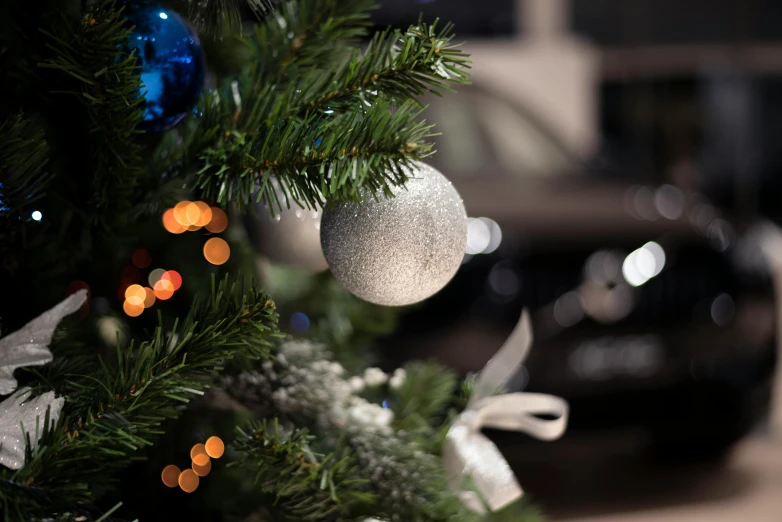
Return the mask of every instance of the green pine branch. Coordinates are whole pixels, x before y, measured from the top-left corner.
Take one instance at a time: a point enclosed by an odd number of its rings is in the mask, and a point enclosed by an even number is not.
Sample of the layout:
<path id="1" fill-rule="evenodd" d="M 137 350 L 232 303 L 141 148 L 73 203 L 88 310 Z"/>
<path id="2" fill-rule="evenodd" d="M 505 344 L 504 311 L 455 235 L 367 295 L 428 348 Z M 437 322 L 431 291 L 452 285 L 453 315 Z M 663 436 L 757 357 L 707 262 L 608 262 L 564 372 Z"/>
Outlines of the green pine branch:
<path id="1" fill-rule="evenodd" d="M 394 422 L 395 428 L 413 433 L 423 431 L 430 435 L 433 429 L 442 425 L 448 408 L 452 404 L 459 382 L 456 373 L 435 363 L 412 361 L 405 366 L 406 378 L 403 385 L 395 393 L 396 401 L 392 401 L 392 408 L 395 415 Z"/>
<path id="2" fill-rule="evenodd" d="M 358 105 L 367 105 L 373 103 L 377 93 L 400 103 L 430 93 L 439 95 L 444 91 L 452 91 L 451 85 L 467 83 L 470 58 L 462 52 L 457 44 L 453 44 L 453 27 L 450 23 L 438 30 L 436 22 L 430 25 L 423 23 L 411 26 L 404 32 L 390 29 L 376 33 L 364 51 L 355 50 L 347 63 L 329 73 L 315 77 L 307 84 L 298 86 L 292 110 L 295 114 L 302 115 L 308 112 L 330 110 L 337 111 L 350 110 Z"/>
<path id="3" fill-rule="evenodd" d="M 144 99 L 140 92 L 140 72 L 135 55 L 123 51 L 133 28 L 122 16 L 124 6 L 114 0 L 102 0 L 90 6 L 81 20 L 75 23 L 63 16 L 62 20 L 52 31 L 41 29 L 42 33 L 48 38 L 47 46 L 55 56 L 38 66 L 61 72 L 61 77 L 55 89 L 62 94 L 71 94 L 86 106 L 89 119 L 89 137 L 85 149 L 91 155 L 82 159 L 85 176 L 90 176 L 93 182 L 92 205 L 97 208 L 112 211 L 120 214 L 131 207 L 131 195 L 138 182 L 141 147 L 138 138 Z M 101 217 L 96 214 L 93 219 Z"/>
<path id="4" fill-rule="evenodd" d="M 432 135 L 430 126 L 418 120 L 421 110 L 413 101 L 406 103 L 393 112 L 389 110 L 391 102 L 379 97 L 376 103 L 364 111 L 322 116 L 313 114 L 301 119 L 280 121 L 275 114 L 281 105 L 275 103 L 275 96 L 271 95 L 265 100 L 258 100 L 264 106 L 258 111 L 269 115 L 262 131 L 247 132 L 236 130 L 220 136 L 218 142 L 202 151 L 203 166 L 197 174 L 196 186 L 203 198 L 213 199 L 224 205 L 234 203 L 243 209 L 253 201 L 263 201 L 271 208 L 281 208 L 289 198 L 308 206 L 323 206 L 326 201 L 345 200 L 362 201 L 367 195 L 359 189 L 367 189 L 373 194 L 381 193 L 390 194 L 390 186 L 402 185 L 408 179 L 403 167 L 428 155 L 432 145 L 424 141 Z M 280 201 L 270 182 L 271 177 L 277 178 L 285 200 Z"/>
<path id="5" fill-rule="evenodd" d="M 408 178 L 402 168 L 431 154 L 432 127 L 419 120 L 421 108 L 415 98 L 427 92 L 439 93 L 467 80 L 468 59 L 451 41 L 453 37 L 449 25 L 439 31 L 435 25 L 418 24 L 404 32 L 388 30 L 377 35 L 364 53 L 354 52 L 344 65 L 330 74 L 304 67 L 301 55 L 296 57 L 299 81 L 292 85 L 272 82 L 263 84 L 263 74 L 249 75 L 207 98 L 204 102 L 206 131 L 194 149 L 199 150 L 201 166 L 196 177 L 196 186 L 203 197 L 245 208 L 253 198 L 280 209 L 290 198 L 309 207 L 340 200 L 360 201 L 369 194 L 390 196 L 392 187 L 404 184 Z M 272 177 L 280 181 L 284 201 L 278 201 L 278 194 L 268 185 Z"/>
<path id="6" fill-rule="evenodd" d="M 187 17 L 199 32 L 209 34 L 221 35 L 226 31 L 241 31 L 243 8 L 249 11 L 259 20 L 263 19 L 273 8 L 273 0 L 202 0 L 187 2 Z"/>
<path id="7" fill-rule="evenodd" d="M 305 430 L 287 430 L 282 428 L 278 420 L 269 421 L 265 420 L 253 424 L 247 432 L 237 428 L 238 436 L 234 446 L 241 456 L 232 465 L 254 471 L 256 483 L 262 493 L 274 499 L 272 509 L 281 520 L 294 521 L 326 521 L 344 519 L 356 506 L 370 504 L 375 498 L 367 490 L 368 481 L 355 478 L 358 474 L 357 465 L 353 458 L 317 455 L 310 447 L 315 438 Z"/>
<path id="8" fill-rule="evenodd" d="M 17 249 L 23 249 L 29 246 L 27 240 L 27 224 L 31 218 L 28 212 L 34 208 L 32 205 L 45 195 L 45 191 L 51 180 L 51 173 L 45 170 L 50 158 L 50 150 L 42 130 L 19 113 L 0 124 L 0 248 L 3 266 L 12 270 L 18 264 L 12 253 Z"/>
<path id="9" fill-rule="evenodd" d="M 2 470 L 0 477 L 45 489 L 60 498 L 75 502 L 87 501 L 106 486 L 111 473 L 126 466 L 138 450 L 150 446 L 163 431 L 162 422 L 179 416 L 190 399 L 199 395 L 214 382 L 225 361 L 233 358 L 250 359 L 268 357 L 270 340 L 275 337 L 277 316 L 274 305 L 265 294 L 255 288 L 225 279 L 217 286 L 213 283 L 211 299 L 193 303 L 190 314 L 181 324 L 175 323 L 169 334 L 159 326 L 150 340 L 124 348 L 118 346 L 115 361 L 99 361 L 94 370 L 87 374 L 62 376 L 58 379 L 46 379 L 46 384 L 56 384 L 55 391 L 66 398 L 63 417 L 58 428 L 43 438 L 33 451 L 29 451 L 26 466 L 14 473 Z"/>
<path id="10" fill-rule="evenodd" d="M 254 37 L 246 42 L 253 51 L 256 66 L 259 85 L 293 76 L 293 70 L 330 68 L 350 53 L 350 48 L 360 39 L 365 37 L 371 24 L 370 12 L 378 7 L 374 0 L 302 0 L 297 2 L 283 1 L 264 23 L 257 26 Z"/>

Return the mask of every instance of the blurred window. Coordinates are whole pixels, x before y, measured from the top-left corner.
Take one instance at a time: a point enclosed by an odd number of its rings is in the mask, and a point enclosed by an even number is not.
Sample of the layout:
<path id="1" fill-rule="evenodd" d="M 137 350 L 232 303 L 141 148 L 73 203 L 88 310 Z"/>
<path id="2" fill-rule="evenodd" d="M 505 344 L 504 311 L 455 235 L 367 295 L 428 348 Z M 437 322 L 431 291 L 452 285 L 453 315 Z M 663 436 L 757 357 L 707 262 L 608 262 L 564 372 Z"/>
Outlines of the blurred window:
<path id="1" fill-rule="evenodd" d="M 479 4 L 472 0 L 388 0 L 381 3 L 381 7 L 373 16 L 374 21 L 381 26 L 390 25 L 400 27 L 405 27 L 418 22 L 420 14 L 427 23 L 439 17 L 442 22 L 451 22 L 455 24 L 455 30 L 458 36 L 478 36 L 487 37 L 511 35 L 517 32 L 516 0 L 482 0 Z"/>
<path id="2" fill-rule="evenodd" d="M 443 134 L 435 139 L 438 152 L 432 159 L 433 163 L 450 176 L 464 177 L 487 174 L 532 177 L 559 175 L 573 170 L 574 158 L 568 149 L 548 126 L 522 105 L 474 84 L 458 88 L 458 94 L 426 99 L 429 106 L 425 114 L 427 120 L 437 123 L 436 131 Z"/>

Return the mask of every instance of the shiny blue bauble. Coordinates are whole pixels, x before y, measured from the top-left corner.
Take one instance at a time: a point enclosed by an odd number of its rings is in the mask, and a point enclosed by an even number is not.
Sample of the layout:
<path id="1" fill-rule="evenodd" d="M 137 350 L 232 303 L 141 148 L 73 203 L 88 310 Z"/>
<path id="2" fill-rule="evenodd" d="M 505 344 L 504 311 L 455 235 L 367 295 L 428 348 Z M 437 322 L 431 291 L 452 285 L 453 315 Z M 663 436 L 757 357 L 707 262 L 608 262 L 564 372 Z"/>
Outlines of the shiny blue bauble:
<path id="1" fill-rule="evenodd" d="M 128 47 L 135 52 L 142 70 L 141 75 L 142 84 L 141 91 L 145 98 L 142 129 L 156 131 L 169 129 L 175 125 L 191 110 L 198 100 L 204 84 L 205 62 L 203 50 L 196 34 L 186 21 L 173 10 L 152 2 L 126 2 L 124 15 L 134 27 L 128 42 Z"/>

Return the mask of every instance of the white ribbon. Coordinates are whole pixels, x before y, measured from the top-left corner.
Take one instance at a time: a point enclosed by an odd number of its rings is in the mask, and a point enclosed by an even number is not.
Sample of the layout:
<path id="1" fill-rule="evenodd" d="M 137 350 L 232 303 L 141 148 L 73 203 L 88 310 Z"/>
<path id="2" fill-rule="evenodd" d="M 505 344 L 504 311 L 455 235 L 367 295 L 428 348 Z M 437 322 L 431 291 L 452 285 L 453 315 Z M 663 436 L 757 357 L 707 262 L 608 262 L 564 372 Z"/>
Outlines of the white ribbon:
<path id="1" fill-rule="evenodd" d="M 526 433 L 541 440 L 553 440 L 559 438 L 565 431 L 567 423 L 568 405 L 562 398 L 548 395 L 531 393 L 513 393 L 502 395 L 492 395 L 504 386 L 520 367 L 533 343 L 529 316 L 525 311 L 510 337 L 481 372 L 467 407 L 450 428 L 443 447 L 443 459 L 450 486 L 460 497 L 466 506 L 477 513 L 486 513 L 486 504 L 491 511 L 497 511 L 522 497 L 523 491 L 509 465 L 495 444 L 481 432 L 481 428 L 492 428 Z M 480 494 L 463 489 L 465 476 L 469 476 Z M 554 420 L 543 420 L 535 415 L 553 416 Z"/>

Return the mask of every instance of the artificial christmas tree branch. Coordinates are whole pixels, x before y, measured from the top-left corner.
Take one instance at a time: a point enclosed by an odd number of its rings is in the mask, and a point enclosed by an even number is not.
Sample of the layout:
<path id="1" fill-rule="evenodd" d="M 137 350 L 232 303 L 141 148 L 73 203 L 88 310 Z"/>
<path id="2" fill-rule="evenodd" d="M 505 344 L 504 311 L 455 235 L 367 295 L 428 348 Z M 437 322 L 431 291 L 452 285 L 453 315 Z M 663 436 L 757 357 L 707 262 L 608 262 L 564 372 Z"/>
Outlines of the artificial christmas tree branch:
<path id="1" fill-rule="evenodd" d="M 349 56 L 351 48 L 358 40 L 365 37 L 371 24 L 368 14 L 378 6 L 374 0 L 303 0 L 299 2 L 282 2 L 265 23 L 257 26 L 254 37 L 245 43 L 254 51 L 260 83 L 287 81 L 292 80 L 294 71 L 330 70 L 334 64 Z"/>
<path id="2" fill-rule="evenodd" d="M 251 359 L 267 356 L 270 341 L 275 335 L 277 317 L 273 304 L 264 293 L 253 287 L 225 280 L 213 289 L 211 298 L 202 303 L 194 302 L 191 312 L 179 328 L 175 326 L 170 334 L 164 334 L 162 328 L 157 329 L 152 339 L 138 346 L 118 347 L 116 361 L 102 363 L 90 374 L 68 376 L 55 390 L 66 397 L 65 421 L 31 452 L 24 467 L 12 474 L 3 469 L 0 475 L 20 483 L 37 485 L 73 502 L 83 501 L 102 489 L 88 484 L 105 484 L 111 473 L 127 465 L 130 457 L 136 450 L 151 445 L 153 439 L 162 433 L 160 425 L 164 420 L 175 418 L 183 411 L 181 406 L 210 386 L 226 360 L 234 358 Z"/>
<path id="3" fill-rule="evenodd" d="M 376 499 L 366 488 L 368 481 L 356 478 L 358 465 L 354 458 L 317 455 L 310 446 L 316 439 L 305 430 L 282 428 L 278 419 L 253 423 L 247 431 L 239 430 L 239 436 L 235 442 L 235 449 L 241 454 L 235 465 L 246 469 L 252 473 L 260 491 L 274 499 L 272 509 L 281 520 L 298 521 L 320 521 L 337 520 L 349 515 L 353 509 L 372 502 Z"/>
<path id="4" fill-rule="evenodd" d="M 270 177 L 276 178 L 285 197 L 312 207 L 324 205 L 326 201 L 347 200 L 360 201 L 367 196 L 360 189 L 368 189 L 371 194 L 388 193 L 390 185 L 401 185 L 408 179 L 402 167 L 427 156 L 432 146 L 424 140 L 432 136 L 431 127 L 419 119 L 421 108 L 411 100 L 392 112 L 388 109 L 392 102 L 378 95 L 374 104 L 360 111 L 322 115 L 311 114 L 305 118 L 279 123 L 275 113 L 285 104 L 270 91 L 268 96 L 259 100 L 248 117 L 253 121 L 267 122 L 265 132 L 243 133 L 237 131 L 220 137 L 216 146 L 206 149 L 202 157 L 204 165 L 198 174 L 196 183 L 203 197 L 215 199 L 222 204 L 233 203 L 242 208 L 252 201 L 263 201 L 271 208 L 287 207 L 288 201 L 279 201 L 275 190 L 271 190 Z"/>
<path id="5" fill-rule="evenodd" d="M 404 32 L 390 29 L 376 34 L 363 52 L 355 50 L 350 60 L 344 65 L 331 73 L 316 78 L 311 84 L 299 87 L 292 113 L 302 116 L 309 112 L 327 110 L 354 110 L 358 106 L 375 102 L 374 93 L 380 92 L 389 99 L 399 103 L 430 93 L 439 94 L 443 91 L 451 91 L 451 85 L 467 83 L 469 58 L 452 43 L 452 26 L 448 25 L 438 31 L 436 22 L 431 25 L 422 23 L 410 27 Z"/>
<path id="6" fill-rule="evenodd" d="M 130 208 L 132 200 L 128 196 L 132 194 L 142 171 L 139 166 L 141 145 L 137 141 L 142 114 L 139 110 L 145 101 L 140 94 L 140 69 L 133 54 L 117 53 L 125 46 L 133 27 L 122 17 L 123 7 L 114 0 L 103 0 L 89 7 L 77 26 L 65 18 L 51 31 L 41 30 L 49 39 L 47 46 L 56 56 L 39 65 L 62 73 L 55 91 L 69 93 L 86 106 L 89 119 L 89 137 L 84 145 L 91 152 L 84 157 L 83 169 L 91 174 L 93 184 L 91 206 L 102 210 L 89 216 L 94 220 L 100 219 L 107 209 L 123 212 Z"/>
<path id="7" fill-rule="evenodd" d="M 13 256 L 14 249 L 23 249 L 34 244 L 25 232 L 25 225 L 28 217 L 27 213 L 33 209 L 32 205 L 43 197 L 52 175 L 44 170 L 50 159 L 50 149 L 45 139 L 43 131 L 19 113 L 0 123 L 0 191 L 0 247 L 2 266 L 12 271 L 18 263 Z"/>

